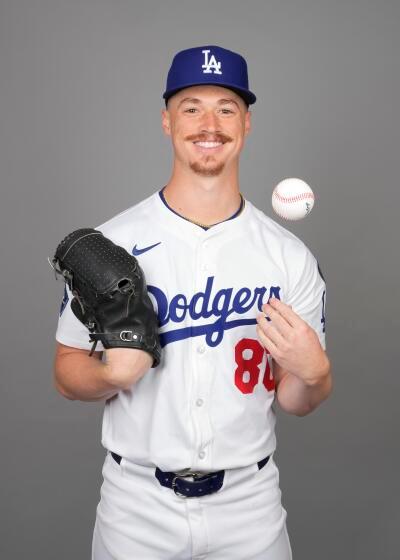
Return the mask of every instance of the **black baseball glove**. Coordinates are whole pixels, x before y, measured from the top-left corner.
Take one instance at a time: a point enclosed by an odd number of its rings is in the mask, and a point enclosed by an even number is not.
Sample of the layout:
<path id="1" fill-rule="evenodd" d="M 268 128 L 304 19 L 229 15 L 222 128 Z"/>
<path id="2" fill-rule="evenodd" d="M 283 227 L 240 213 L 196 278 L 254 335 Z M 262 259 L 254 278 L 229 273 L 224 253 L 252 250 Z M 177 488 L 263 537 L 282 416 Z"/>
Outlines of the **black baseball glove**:
<path id="1" fill-rule="evenodd" d="M 94 343 L 90 352 L 92 356 L 99 339 L 105 348 L 120 347 L 142 349 L 153 356 L 153 368 L 160 363 L 161 349 L 158 337 L 157 317 L 147 291 L 145 278 L 136 258 L 104 236 L 101 232 L 92 228 L 77 229 L 64 238 L 58 246 L 51 263 L 56 273 L 61 275 L 74 296 L 71 302 L 71 308 L 76 317 L 89 329 L 89 340 Z"/>

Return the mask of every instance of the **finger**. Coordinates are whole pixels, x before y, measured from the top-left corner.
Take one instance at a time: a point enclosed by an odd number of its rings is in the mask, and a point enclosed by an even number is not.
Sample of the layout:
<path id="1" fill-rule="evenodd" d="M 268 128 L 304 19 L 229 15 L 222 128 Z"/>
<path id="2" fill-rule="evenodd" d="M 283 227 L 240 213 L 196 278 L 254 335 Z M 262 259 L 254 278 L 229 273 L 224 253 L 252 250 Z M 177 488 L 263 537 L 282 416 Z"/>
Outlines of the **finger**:
<path id="1" fill-rule="evenodd" d="M 267 319 L 260 313 L 257 318 L 258 323 L 259 327 L 264 334 L 273 342 L 275 346 L 279 347 L 284 343 L 284 339 L 282 335 L 273 323 L 268 323 Z"/>
<path id="2" fill-rule="evenodd" d="M 304 322 L 302 318 L 297 314 L 293 310 L 290 306 L 286 304 L 277 298 L 270 298 L 268 304 L 275 310 L 283 317 L 284 317 L 289 324 L 294 327 L 300 324 L 300 323 Z"/>
<path id="3" fill-rule="evenodd" d="M 265 348 L 267 349 L 273 358 L 275 357 L 278 351 L 277 347 L 274 343 L 263 331 L 259 325 L 256 325 L 256 330 L 260 340 Z"/>
<path id="4" fill-rule="evenodd" d="M 270 319 L 270 324 L 274 325 L 284 338 L 288 338 L 290 335 L 293 328 L 289 322 L 278 311 L 268 304 L 264 304 L 262 307 L 264 312 Z"/>

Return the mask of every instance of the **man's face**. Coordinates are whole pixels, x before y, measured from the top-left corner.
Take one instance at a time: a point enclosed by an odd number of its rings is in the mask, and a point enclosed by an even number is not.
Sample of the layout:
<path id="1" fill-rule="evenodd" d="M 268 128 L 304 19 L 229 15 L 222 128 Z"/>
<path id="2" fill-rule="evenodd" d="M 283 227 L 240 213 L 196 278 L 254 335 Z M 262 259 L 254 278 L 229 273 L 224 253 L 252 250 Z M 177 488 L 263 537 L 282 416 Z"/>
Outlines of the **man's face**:
<path id="1" fill-rule="evenodd" d="M 162 111 L 162 125 L 165 133 L 171 136 L 176 159 L 180 165 L 189 166 L 192 171 L 203 176 L 217 176 L 228 166 L 237 162 L 239 155 L 244 143 L 244 138 L 250 129 L 250 113 L 241 97 L 229 89 L 217 86 L 206 85 L 189 87 L 182 90 L 170 98 L 167 109 Z"/>

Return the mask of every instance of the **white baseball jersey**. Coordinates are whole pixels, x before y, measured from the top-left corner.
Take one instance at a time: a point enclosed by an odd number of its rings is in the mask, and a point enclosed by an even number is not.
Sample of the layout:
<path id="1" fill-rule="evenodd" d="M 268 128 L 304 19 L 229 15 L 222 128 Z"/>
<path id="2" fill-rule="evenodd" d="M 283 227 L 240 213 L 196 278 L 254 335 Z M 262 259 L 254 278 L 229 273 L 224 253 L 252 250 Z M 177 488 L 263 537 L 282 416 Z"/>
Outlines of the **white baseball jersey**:
<path id="1" fill-rule="evenodd" d="M 102 446 L 139 465 L 156 466 L 167 472 L 190 468 L 197 471 L 214 471 L 250 465 L 271 454 L 276 447 L 274 402 L 275 390 L 270 358 L 258 339 L 256 332 L 256 316 L 271 295 L 280 298 L 314 328 L 325 349 L 325 285 L 316 260 L 301 240 L 264 214 L 247 200 L 241 213 L 206 230 L 178 215 L 168 207 L 158 191 L 142 202 L 128 209 L 97 228 L 114 242 L 136 256 L 144 272 L 150 297 L 158 314 L 162 356 L 160 366 L 149 370 L 131 389 L 122 391 L 105 404 L 102 433 Z M 70 307 L 71 295 L 63 300 L 56 337 L 63 345 L 91 349 L 88 332 L 73 314 Z"/>

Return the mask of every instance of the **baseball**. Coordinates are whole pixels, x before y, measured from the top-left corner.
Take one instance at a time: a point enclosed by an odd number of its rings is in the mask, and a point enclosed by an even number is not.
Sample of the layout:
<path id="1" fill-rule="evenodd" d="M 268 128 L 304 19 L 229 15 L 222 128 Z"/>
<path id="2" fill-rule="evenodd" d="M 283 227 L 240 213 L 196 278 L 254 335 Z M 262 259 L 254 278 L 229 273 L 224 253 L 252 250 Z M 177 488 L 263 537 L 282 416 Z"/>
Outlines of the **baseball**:
<path id="1" fill-rule="evenodd" d="M 272 205 L 275 212 L 282 218 L 289 220 L 300 220 L 310 213 L 314 205 L 314 193 L 308 184 L 299 178 L 287 178 L 278 183 L 272 194 Z"/>

